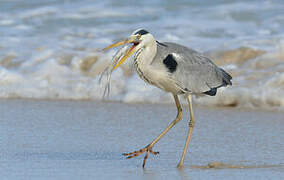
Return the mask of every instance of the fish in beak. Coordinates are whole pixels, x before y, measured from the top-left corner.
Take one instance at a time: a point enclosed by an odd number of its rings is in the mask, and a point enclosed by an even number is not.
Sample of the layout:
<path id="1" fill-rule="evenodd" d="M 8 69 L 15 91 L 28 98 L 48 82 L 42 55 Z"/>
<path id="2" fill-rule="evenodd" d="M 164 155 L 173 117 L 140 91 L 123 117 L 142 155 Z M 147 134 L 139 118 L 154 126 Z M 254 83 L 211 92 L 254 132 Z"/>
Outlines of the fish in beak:
<path id="1" fill-rule="evenodd" d="M 127 39 L 126 40 L 115 43 L 103 49 L 105 51 L 115 47 L 117 47 L 125 44 L 132 43 L 134 44 L 128 49 L 124 55 L 120 60 L 113 68 L 112 70 L 115 70 L 117 68 L 130 57 L 137 51 L 137 47 L 140 41 L 139 40 L 139 35 L 133 35 L 131 36 Z"/>

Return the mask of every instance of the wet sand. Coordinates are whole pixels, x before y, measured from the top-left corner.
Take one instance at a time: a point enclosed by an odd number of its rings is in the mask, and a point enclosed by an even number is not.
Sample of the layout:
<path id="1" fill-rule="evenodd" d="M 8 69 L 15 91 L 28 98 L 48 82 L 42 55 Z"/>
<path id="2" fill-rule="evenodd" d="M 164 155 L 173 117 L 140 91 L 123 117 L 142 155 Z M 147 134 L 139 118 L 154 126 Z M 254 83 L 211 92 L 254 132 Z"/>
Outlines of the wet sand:
<path id="1" fill-rule="evenodd" d="M 161 153 L 149 159 L 144 170 L 141 167 L 144 156 L 127 160 L 120 154 L 140 149 L 145 146 L 165 128 L 176 115 L 175 105 L 105 103 L 86 101 L 44 101 L 22 100 L 0 100 L 0 174 L 1 180 L 28 179 L 69 179 L 165 179 L 284 179 L 284 113 L 261 110 L 256 111 L 218 108 L 211 108 L 195 107 L 196 124 L 185 163 L 185 167 L 181 170 L 176 168 L 183 149 L 189 116 L 186 108 L 183 120 L 178 124 L 153 148 Z"/>

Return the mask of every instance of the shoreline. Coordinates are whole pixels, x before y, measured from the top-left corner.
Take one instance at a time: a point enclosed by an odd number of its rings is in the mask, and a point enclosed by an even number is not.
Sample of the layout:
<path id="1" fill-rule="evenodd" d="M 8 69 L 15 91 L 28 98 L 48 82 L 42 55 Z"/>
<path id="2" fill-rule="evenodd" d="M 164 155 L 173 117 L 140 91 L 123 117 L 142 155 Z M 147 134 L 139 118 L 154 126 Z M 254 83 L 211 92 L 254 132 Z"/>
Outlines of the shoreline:
<path id="1" fill-rule="evenodd" d="M 20 101 L 35 102 L 76 102 L 81 103 L 79 102 L 98 103 L 111 103 L 115 104 L 136 105 L 145 105 L 149 104 L 150 105 L 167 106 L 171 106 L 175 107 L 174 100 L 174 98 L 172 102 L 124 102 L 120 100 L 106 100 L 86 99 L 79 99 L 81 100 L 75 99 L 60 99 L 40 98 L 18 98 L 14 97 L 16 98 L 0 98 L 0 104 L 1 102 L 10 101 L 17 101 L 22 102 Z M 195 102 L 194 97 L 193 102 L 193 106 L 198 108 L 205 109 L 217 109 L 215 110 L 222 109 L 234 110 L 238 111 L 249 112 L 253 111 L 260 112 L 269 112 L 284 113 L 284 108 L 278 106 L 276 107 L 255 107 L 251 106 L 251 107 L 232 106 L 212 105 L 208 105 L 200 104 Z M 186 106 L 188 106 L 187 102 L 180 99 L 180 103 L 182 104 L 183 108 L 189 108 Z"/>

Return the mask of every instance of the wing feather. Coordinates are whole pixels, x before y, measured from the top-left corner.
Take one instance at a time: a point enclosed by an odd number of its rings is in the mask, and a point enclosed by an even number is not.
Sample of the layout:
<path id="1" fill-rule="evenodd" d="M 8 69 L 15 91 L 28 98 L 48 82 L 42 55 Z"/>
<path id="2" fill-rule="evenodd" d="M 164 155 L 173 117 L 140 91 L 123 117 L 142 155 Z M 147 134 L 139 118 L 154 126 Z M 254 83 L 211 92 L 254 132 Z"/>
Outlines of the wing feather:
<path id="1" fill-rule="evenodd" d="M 163 59 L 170 54 L 172 54 L 176 61 L 178 66 L 176 70 L 171 74 L 171 78 L 182 88 L 193 93 L 203 93 L 208 92 L 213 89 L 232 84 L 231 81 L 232 77 L 226 72 L 222 69 L 216 66 L 209 58 L 198 52 L 192 49 L 173 43 L 164 42 L 162 46 L 158 44 L 158 50 L 157 55 Z M 212 93 L 213 96 L 217 93 Z"/>

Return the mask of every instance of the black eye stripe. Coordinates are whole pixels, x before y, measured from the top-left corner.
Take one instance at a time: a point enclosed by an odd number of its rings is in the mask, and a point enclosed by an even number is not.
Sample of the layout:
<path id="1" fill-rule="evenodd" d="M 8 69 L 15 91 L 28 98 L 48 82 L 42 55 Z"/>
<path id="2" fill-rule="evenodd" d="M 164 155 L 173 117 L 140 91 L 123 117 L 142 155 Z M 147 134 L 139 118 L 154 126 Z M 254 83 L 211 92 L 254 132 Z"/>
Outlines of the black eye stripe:
<path id="1" fill-rule="evenodd" d="M 134 34 L 136 35 L 138 34 L 143 35 L 150 33 L 149 32 L 143 29 L 139 30 L 139 31 Z"/>

